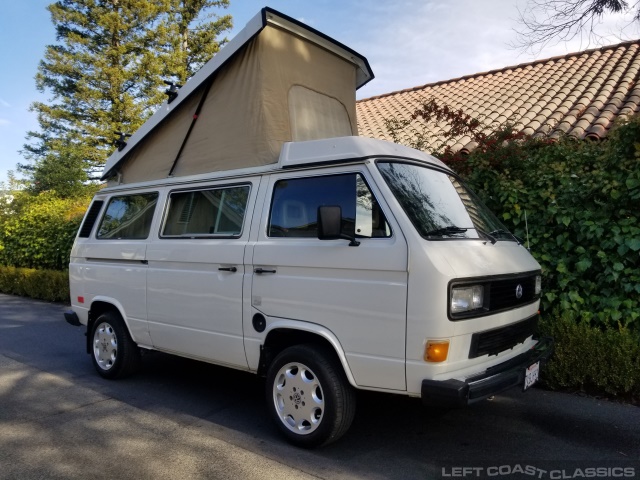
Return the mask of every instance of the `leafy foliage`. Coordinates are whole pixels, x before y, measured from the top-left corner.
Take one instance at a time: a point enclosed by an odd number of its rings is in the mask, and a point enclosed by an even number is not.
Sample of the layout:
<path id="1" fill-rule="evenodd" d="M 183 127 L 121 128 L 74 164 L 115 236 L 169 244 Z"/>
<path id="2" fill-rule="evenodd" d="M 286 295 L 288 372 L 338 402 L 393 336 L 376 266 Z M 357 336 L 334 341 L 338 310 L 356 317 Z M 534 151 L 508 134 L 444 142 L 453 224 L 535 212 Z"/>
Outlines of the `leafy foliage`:
<path id="1" fill-rule="evenodd" d="M 532 253 L 543 267 L 544 287 L 543 305 L 546 310 L 557 306 L 563 311 L 572 311 L 581 319 L 602 325 L 615 326 L 619 324 L 640 331 L 640 228 L 638 209 L 640 194 L 640 116 L 612 130 L 607 141 L 598 143 L 567 138 L 555 143 L 530 138 L 520 143 L 495 144 L 494 148 L 480 149 L 469 156 L 466 179 L 488 204 L 518 236 L 529 238 Z"/>
<path id="2" fill-rule="evenodd" d="M 30 180 L 29 189 L 36 193 L 53 189 L 61 196 L 70 196 L 100 170 L 118 137 L 117 132 L 134 132 L 165 99 L 163 79 L 170 79 L 182 83 L 217 52 L 224 41 L 217 41 L 217 37 L 232 27 L 230 15 L 219 17 L 212 13 L 213 8 L 227 8 L 229 0 L 61 0 L 48 6 L 60 42 L 47 47 L 44 58 L 40 63 L 36 80 L 38 90 L 52 94 L 51 102 L 35 102 L 30 108 L 37 113 L 40 130 L 28 133 L 25 154 L 30 163 L 17 166 Z"/>
<path id="3" fill-rule="evenodd" d="M 227 8 L 230 0 L 165 0 L 166 4 L 165 8 L 166 12 L 157 32 L 162 35 L 160 48 L 162 60 L 165 65 L 164 75 L 173 76 L 179 84 L 183 84 L 220 50 L 226 39 L 218 39 L 233 27 L 231 15 L 218 17 L 211 9 L 218 8 Z"/>
<path id="4" fill-rule="evenodd" d="M 554 338 L 556 347 L 554 355 L 545 369 L 542 378 L 545 386 L 552 389 L 568 389 L 596 395 L 604 394 L 633 401 L 640 401 L 640 334 L 625 328 L 614 327 L 598 328 L 576 318 L 575 314 L 570 311 L 557 315 L 549 315 L 540 325 L 541 332 Z"/>
<path id="5" fill-rule="evenodd" d="M 434 142 L 437 147 L 432 153 L 450 166 L 460 174 L 464 175 L 470 172 L 466 154 L 453 150 L 452 146 L 462 138 L 468 138 L 470 144 L 476 146 L 477 151 L 490 151 L 497 155 L 505 156 L 520 155 L 518 141 L 529 137 L 516 129 L 514 125 L 508 123 L 504 125 L 486 123 L 469 115 L 460 109 L 454 109 L 445 104 L 439 104 L 433 97 L 423 100 L 409 118 L 400 118 L 392 117 L 384 120 L 385 125 L 394 143 L 404 144 L 416 149 L 426 151 L 433 142 L 432 125 L 437 124 L 443 124 L 447 125 L 438 142 Z M 503 147 L 497 150 L 497 146 Z"/>
<path id="6" fill-rule="evenodd" d="M 69 302 L 69 280 L 68 271 L 59 271 L 30 269 L 0 266 L 0 292 L 8 294 L 20 295 L 42 300 L 58 302 Z"/>
<path id="7" fill-rule="evenodd" d="M 393 142 L 407 144 L 419 150 L 426 150 L 432 139 L 432 134 L 428 124 L 432 122 L 444 122 L 449 125 L 449 129 L 445 132 L 443 142 L 439 144 L 445 148 L 439 156 L 453 154 L 446 141 L 468 135 L 481 142 L 485 135 L 481 122 L 462 111 L 451 108 L 447 105 L 440 105 L 434 98 L 424 100 L 409 118 L 397 118 L 393 117 L 383 120 Z"/>
<path id="8" fill-rule="evenodd" d="M 36 196 L 32 196 L 24 193 L 17 193 L 15 198 L 0 214 L 0 264 L 7 266 L 56 270 L 65 270 L 68 266 L 71 248 L 76 234 L 90 200 L 90 196 L 70 199 L 62 199 L 56 196 L 55 192 L 46 192 Z"/>

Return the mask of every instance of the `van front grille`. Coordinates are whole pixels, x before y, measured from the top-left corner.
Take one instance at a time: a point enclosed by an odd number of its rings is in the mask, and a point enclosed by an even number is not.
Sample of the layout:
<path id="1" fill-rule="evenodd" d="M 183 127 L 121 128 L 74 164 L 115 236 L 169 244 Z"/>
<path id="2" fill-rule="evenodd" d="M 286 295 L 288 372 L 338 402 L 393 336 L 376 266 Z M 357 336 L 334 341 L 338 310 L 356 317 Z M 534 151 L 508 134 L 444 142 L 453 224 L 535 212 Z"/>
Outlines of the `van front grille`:
<path id="1" fill-rule="evenodd" d="M 476 333 L 472 335 L 469 358 L 474 358 L 486 355 L 496 355 L 501 352 L 512 348 L 521 343 L 534 334 L 537 322 L 538 316 L 536 315 L 526 320 L 503 327 L 498 328 Z"/>
<path id="2" fill-rule="evenodd" d="M 512 308 L 529 303 L 536 299 L 535 288 L 536 275 L 532 275 L 525 277 L 519 277 L 492 281 L 490 285 L 489 305 L 491 311 L 502 310 Z M 521 296 L 520 298 L 515 294 L 520 285 Z"/>

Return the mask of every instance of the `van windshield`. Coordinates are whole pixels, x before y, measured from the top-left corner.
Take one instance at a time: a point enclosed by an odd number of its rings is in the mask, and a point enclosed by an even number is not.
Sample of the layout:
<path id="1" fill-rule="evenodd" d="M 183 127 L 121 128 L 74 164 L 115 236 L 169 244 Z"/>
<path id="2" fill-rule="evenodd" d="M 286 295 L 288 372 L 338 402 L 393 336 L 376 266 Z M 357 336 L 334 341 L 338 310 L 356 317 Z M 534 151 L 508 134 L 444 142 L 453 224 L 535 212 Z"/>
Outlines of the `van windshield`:
<path id="1" fill-rule="evenodd" d="M 489 240 L 493 243 L 498 240 L 518 241 L 472 191 L 467 188 L 453 175 L 434 169 L 413 164 L 397 162 L 377 162 L 377 166 L 392 192 L 421 236 L 428 240 L 455 239 L 478 239 Z"/>

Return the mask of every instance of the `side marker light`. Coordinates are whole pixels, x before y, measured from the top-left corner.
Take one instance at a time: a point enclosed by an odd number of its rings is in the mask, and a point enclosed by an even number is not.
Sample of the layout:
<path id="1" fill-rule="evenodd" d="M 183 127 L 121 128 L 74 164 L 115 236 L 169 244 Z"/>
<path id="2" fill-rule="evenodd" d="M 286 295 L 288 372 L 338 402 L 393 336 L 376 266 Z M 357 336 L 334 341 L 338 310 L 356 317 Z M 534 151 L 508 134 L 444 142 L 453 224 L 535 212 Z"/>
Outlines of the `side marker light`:
<path id="1" fill-rule="evenodd" d="M 447 359 L 449 347 L 449 340 L 428 340 L 425 345 L 424 360 L 431 363 L 438 363 L 443 362 Z"/>

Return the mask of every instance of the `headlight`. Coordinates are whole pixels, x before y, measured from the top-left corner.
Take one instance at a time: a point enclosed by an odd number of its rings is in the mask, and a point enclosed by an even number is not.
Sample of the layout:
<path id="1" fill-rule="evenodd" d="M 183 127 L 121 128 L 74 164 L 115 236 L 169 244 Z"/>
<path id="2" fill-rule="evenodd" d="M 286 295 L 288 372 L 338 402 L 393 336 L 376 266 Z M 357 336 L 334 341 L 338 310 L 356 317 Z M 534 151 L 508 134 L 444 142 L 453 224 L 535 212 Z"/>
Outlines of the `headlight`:
<path id="1" fill-rule="evenodd" d="M 535 295 L 540 295 L 541 293 L 541 284 L 542 280 L 540 275 L 537 275 L 535 279 Z"/>
<path id="2" fill-rule="evenodd" d="M 484 287 L 481 285 L 473 285 L 475 286 L 455 287 L 451 289 L 451 314 L 457 314 L 482 308 L 484 301 Z"/>

